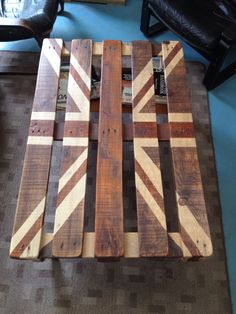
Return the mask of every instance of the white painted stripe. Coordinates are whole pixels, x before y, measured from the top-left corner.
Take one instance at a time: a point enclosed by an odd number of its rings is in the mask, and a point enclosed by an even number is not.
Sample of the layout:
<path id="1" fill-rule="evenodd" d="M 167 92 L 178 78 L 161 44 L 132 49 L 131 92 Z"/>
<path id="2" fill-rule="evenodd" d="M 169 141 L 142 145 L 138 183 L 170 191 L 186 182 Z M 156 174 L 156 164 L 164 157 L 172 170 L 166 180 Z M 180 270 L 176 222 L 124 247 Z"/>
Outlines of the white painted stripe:
<path id="1" fill-rule="evenodd" d="M 88 149 L 86 148 L 83 152 L 69 168 L 62 176 L 59 180 L 58 194 L 60 192 L 67 183 L 75 173 L 80 167 L 85 160 L 87 159 L 88 153 Z"/>
<path id="2" fill-rule="evenodd" d="M 179 43 L 178 41 L 171 41 L 168 43 L 162 43 L 162 50 L 163 58 L 166 60 L 169 55 L 172 51 Z"/>
<path id="3" fill-rule="evenodd" d="M 149 191 L 144 183 L 137 173 L 136 171 L 135 174 L 135 181 L 136 187 L 139 192 L 147 204 L 149 208 L 153 213 L 157 219 L 159 223 L 160 223 L 164 230 L 167 230 L 166 222 L 166 218 L 164 213 L 155 200 L 152 195 Z"/>
<path id="4" fill-rule="evenodd" d="M 133 82 L 132 87 L 132 94 L 133 99 L 137 96 L 140 91 L 152 76 L 153 74 L 153 68 L 152 57 L 149 62 L 147 64 L 135 79 Z"/>
<path id="5" fill-rule="evenodd" d="M 51 137 L 45 136 L 28 136 L 27 145 L 52 145 L 53 141 L 53 137 L 49 136 Z"/>
<path id="6" fill-rule="evenodd" d="M 193 118 L 192 113 L 168 113 L 168 118 L 169 122 L 193 122 Z"/>
<path id="7" fill-rule="evenodd" d="M 74 56 L 75 55 L 71 54 L 70 62 L 81 78 L 89 90 L 91 89 L 91 79 L 81 66 Z"/>
<path id="8" fill-rule="evenodd" d="M 86 173 L 78 182 L 70 192 L 56 209 L 55 219 L 54 234 L 55 235 L 64 224 L 79 204 L 84 198 L 85 194 L 86 180 Z"/>
<path id="9" fill-rule="evenodd" d="M 81 112 L 81 115 L 85 115 L 83 116 L 87 119 L 89 119 L 90 107 L 90 99 L 89 99 L 85 96 L 83 92 L 71 74 L 69 74 L 68 85 L 68 93 L 71 97 L 78 108 Z"/>
<path id="10" fill-rule="evenodd" d="M 195 138 L 170 138 L 170 143 L 171 147 L 196 147 L 196 142 Z"/>
<path id="11" fill-rule="evenodd" d="M 55 120 L 55 114 L 56 116 L 55 112 L 32 112 L 31 116 L 31 120 Z"/>
<path id="12" fill-rule="evenodd" d="M 152 122 L 156 122 L 156 114 L 155 112 L 151 113 L 140 113 L 145 106 L 151 99 L 154 95 L 155 93 L 154 89 L 154 85 L 153 84 L 139 102 L 134 108 L 133 111 L 133 121 L 138 122 L 144 121 L 142 120 L 143 118 L 145 122 L 147 121 Z M 155 109 L 156 108 L 154 104 L 153 103 Z"/>
<path id="13" fill-rule="evenodd" d="M 45 196 L 39 203 L 26 220 L 21 226 L 15 233 L 12 237 L 11 242 L 10 248 L 10 252 L 12 252 L 32 227 L 40 216 L 44 211 L 45 207 Z"/>
<path id="14" fill-rule="evenodd" d="M 63 140 L 63 146 L 88 146 L 89 141 L 88 137 L 64 137 Z"/>
<path id="15" fill-rule="evenodd" d="M 165 78 L 167 78 L 171 73 L 180 61 L 182 58 L 183 60 L 183 51 L 181 48 L 178 52 L 168 65 L 164 70 L 165 72 Z"/>
<path id="16" fill-rule="evenodd" d="M 59 78 L 60 71 L 60 67 L 61 61 L 60 57 L 52 46 L 52 44 L 48 41 L 44 41 L 42 49 L 42 52 L 46 58 L 47 58 L 55 73 Z M 61 40 L 61 45 L 59 46 L 62 46 L 62 42 Z"/>
<path id="17" fill-rule="evenodd" d="M 42 233 L 42 229 L 40 227 L 40 229 L 36 234 L 35 236 L 28 245 L 20 256 L 20 258 L 25 259 L 37 259 L 39 254 L 40 249 L 41 237 Z"/>
<path id="18" fill-rule="evenodd" d="M 180 249 L 182 250 L 184 258 L 185 257 L 192 257 L 192 254 L 191 253 L 183 242 L 180 234 L 176 232 L 170 232 L 169 235 L 171 238 Z"/>
<path id="19" fill-rule="evenodd" d="M 146 147 L 156 147 L 157 150 L 159 146 L 158 140 L 155 138 L 134 138 L 134 154 L 135 158 L 146 174 L 161 196 L 163 197 L 163 192 L 161 175 L 161 171 L 153 161 L 146 153 L 143 148 Z"/>
<path id="20" fill-rule="evenodd" d="M 40 245 L 40 251 L 50 243 L 53 239 L 53 233 L 44 233 L 42 232 L 41 240 Z"/>
<path id="21" fill-rule="evenodd" d="M 212 255 L 213 249 L 211 240 L 202 227 L 198 222 L 193 214 L 189 208 L 185 205 L 180 205 L 179 202 L 180 197 L 177 192 L 176 194 L 178 206 L 179 219 L 180 223 L 183 227 L 198 249 L 202 256 L 208 256 Z"/>
<path id="22" fill-rule="evenodd" d="M 90 120 L 89 113 L 88 114 L 83 112 L 66 112 L 65 119 L 65 121 L 88 121 Z"/>

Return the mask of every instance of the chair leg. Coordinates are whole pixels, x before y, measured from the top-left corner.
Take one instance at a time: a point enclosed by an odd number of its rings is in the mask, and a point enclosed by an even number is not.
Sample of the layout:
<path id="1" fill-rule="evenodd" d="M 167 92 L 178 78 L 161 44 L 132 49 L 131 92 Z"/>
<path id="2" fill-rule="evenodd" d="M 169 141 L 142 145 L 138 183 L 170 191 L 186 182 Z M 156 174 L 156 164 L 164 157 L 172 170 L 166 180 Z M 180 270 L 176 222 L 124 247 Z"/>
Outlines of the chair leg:
<path id="1" fill-rule="evenodd" d="M 151 15 L 153 15 L 150 9 L 148 4 L 148 0 L 143 0 L 142 12 L 140 29 L 147 37 L 164 31 L 166 28 L 161 22 L 157 22 L 157 23 L 151 26 L 150 27 L 150 23 Z"/>
<path id="2" fill-rule="evenodd" d="M 219 74 L 222 63 L 223 62 L 219 62 L 211 61 L 209 65 L 203 81 L 203 83 L 208 90 L 210 90 L 214 89 L 217 78 Z"/>
<path id="3" fill-rule="evenodd" d="M 148 6 L 148 0 L 143 0 L 142 10 L 141 21 L 140 30 L 147 36 L 148 36 L 148 32 L 149 28 L 151 13 L 150 15 L 150 10 Z"/>
<path id="4" fill-rule="evenodd" d="M 230 47 L 226 45 L 222 45 L 218 47 L 218 54 L 210 63 L 207 70 L 203 83 L 209 91 L 210 90 L 211 90 L 218 86 L 235 73 L 235 68 L 236 62 L 235 62 L 228 66 L 223 70 L 221 70 L 221 69 L 226 58 L 228 54 Z"/>

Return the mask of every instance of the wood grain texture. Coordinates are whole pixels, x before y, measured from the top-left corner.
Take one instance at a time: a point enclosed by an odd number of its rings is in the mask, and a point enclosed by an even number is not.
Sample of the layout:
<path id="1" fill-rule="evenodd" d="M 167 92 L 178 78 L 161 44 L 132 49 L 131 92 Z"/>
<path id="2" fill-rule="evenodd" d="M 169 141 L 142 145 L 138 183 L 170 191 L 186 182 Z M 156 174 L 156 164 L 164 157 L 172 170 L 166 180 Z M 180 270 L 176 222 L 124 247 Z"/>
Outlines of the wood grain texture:
<path id="1" fill-rule="evenodd" d="M 166 220 L 164 207 L 162 181 L 160 166 L 159 144 L 157 136 L 155 97 L 152 58 L 152 43 L 137 41 L 132 43 L 132 66 L 133 80 L 132 85 L 133 107 L 133 122 L 134 144 L 135 170 L 135 179 L 137 207 L 140 256 L 166 256 L 168 253 L 168 244 Z"/>
<path id="2" fill-rule="evenodd" d="M 39 67 L 35 94 L 27 144 L 23 169 L 20 187 L 16 213 L 10 250 L 10 256 L 16 258 L 37 259 L 39 253 L 45 206 L 52 147 L 54 127 L 55 112 L 56 108 L 62 46 L 62 40 L 54 39 L 46 39 L 43 44 Z"/>
<path id="3" fill-rule="evenodd" d="M 100 108 L 99 122 L 98 141 L 97 173 L 96 186 L 96 199 L 95 230 L 96 235 L 95 244 L 95 253 L 96 257 L 101 258 L 118 257 L 122 256 L 124 252 L 123 223 L 123 206 L 122 183 L 122 106 L 121 53 L 121 42 L 117 41 L 104 41 L 103 46 L 101 85 Z"/>
<path id="4" fill-rule="evenodd" d="M 71 48 L 70 68 L 68 86 L 68 97 L 66 109 L 61 167 L 61 174 L 60 176 L 55 220 L 53 244 L 52 248 L 54 257 L 79 257 L 82 253 L 84 218 L 84 206 L 86 186 L 89 130 L 90 101 L 91 83 L 92 45 L 92 40 L 73 40 Z M 70 120 L 72 114 L 76 114 L 78 119 Z"/>
<path id="5" fill-rule="evenodd" d="M 210 256 L 212 253 L 212 246 L 204 197 L 195 140 L 194 129 L 192 121 L 192 114 L 190 97 L 187 82 L 186 71 L 182 47 L 179 42 L 168 42 L 162 44 L 162 51 L 167 89 L 167 94 L 170 129 L 170 144 L 172 153 L 173 167 L 175 181 L 180 230 L 182 240 L 183 254 L 185 257 L 198 256 Z"/>

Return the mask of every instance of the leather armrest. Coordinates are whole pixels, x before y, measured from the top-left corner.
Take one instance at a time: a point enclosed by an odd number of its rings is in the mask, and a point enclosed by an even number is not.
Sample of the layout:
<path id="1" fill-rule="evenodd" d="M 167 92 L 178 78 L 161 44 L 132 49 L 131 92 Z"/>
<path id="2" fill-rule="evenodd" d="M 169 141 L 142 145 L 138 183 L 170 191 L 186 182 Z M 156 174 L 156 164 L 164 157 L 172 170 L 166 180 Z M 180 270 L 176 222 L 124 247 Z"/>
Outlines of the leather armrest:
<path id="1" fill-rule="evenodd" d="M 27 29 L 34 34 L 34 30 L 23 20 L 22 19 L 8 18 L 4 18 L 0 17 L 0 25 L 2 26 L 6 26 L 7 28 L 7 26 L 11 27 L 13 26 L 18 27 L 16 26 L 22 27 Z"/>

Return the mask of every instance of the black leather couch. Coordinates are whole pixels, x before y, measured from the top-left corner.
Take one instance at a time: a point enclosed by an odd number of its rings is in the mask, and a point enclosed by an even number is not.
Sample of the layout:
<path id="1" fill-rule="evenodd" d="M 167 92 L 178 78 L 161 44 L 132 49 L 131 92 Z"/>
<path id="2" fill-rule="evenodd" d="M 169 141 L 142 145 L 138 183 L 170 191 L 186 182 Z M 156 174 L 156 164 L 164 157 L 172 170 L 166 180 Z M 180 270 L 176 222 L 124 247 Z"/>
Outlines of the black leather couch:
<path id="1" fill-rule="evenodd" d="M 236 0 L 144 0 L 142 12 L 141 29 L 145 35 L 149 36 L 165 30 L 168 28 L 175 33 L 199 52 L 210 61 L 209 66 L 204 81 L 204 83 L 209 90 L 221 84 L 225 80 L 235 73 L 236 61 L 223 70 L 221 70 L 223 64 L 231 46 L 236 42 Z M 153 16 L 159 21 L 150 27 L 150 17 Z"/>
<path id="2" fill-rule="evenodd" d="M 60 7 L 60 14 L 64 9 L 64 4 L 63 0 L 1 0 L 0 9 L 0 41 L 11 41 L 30 38 L 34 36 L 40 46 L 41 46 L 42 42 L 45 37 L 49 37 L 58 13 L 59 5 Z"/>

